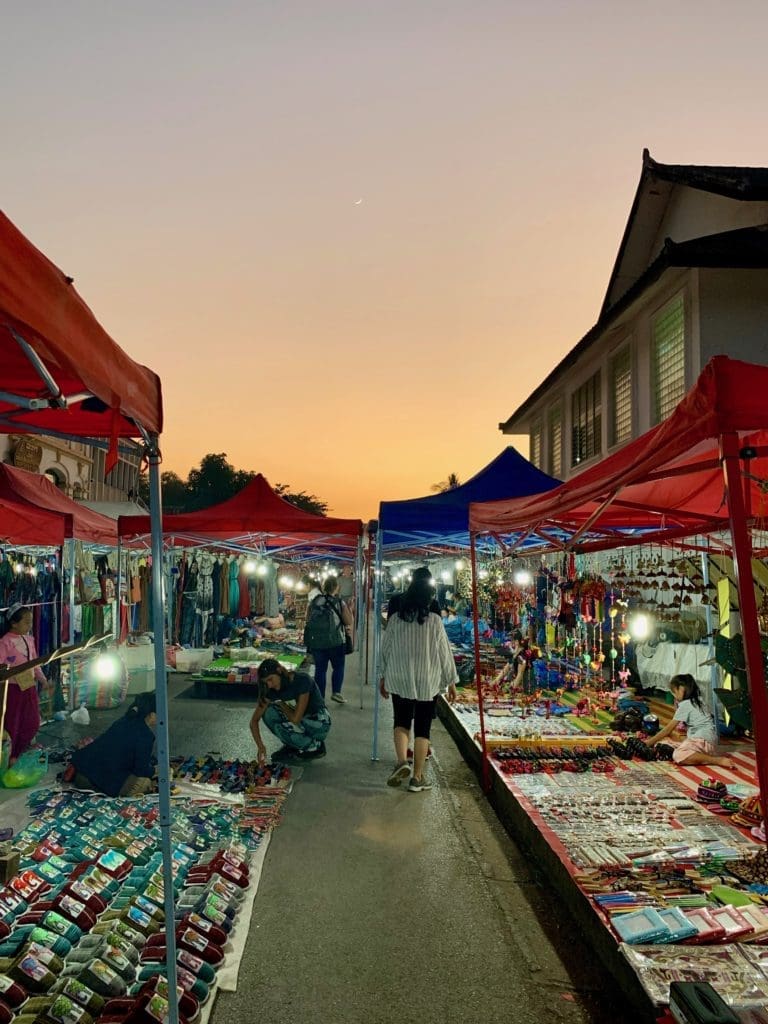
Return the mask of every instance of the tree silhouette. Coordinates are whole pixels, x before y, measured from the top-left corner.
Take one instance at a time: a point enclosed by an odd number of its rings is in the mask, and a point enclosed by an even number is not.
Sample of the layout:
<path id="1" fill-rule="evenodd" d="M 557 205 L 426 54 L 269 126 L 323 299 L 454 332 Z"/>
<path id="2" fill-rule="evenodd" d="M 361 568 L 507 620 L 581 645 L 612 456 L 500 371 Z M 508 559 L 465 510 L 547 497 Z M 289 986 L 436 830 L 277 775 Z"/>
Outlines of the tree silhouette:
<path id="1" fill-rule="evenodd" d="M 238 470 L 229 462 L 225 453 L 211 453 L 203 457 L 198 467 L 192 469 L 186 481 L 173 471 L 162 472 L 161 481 L 164 511 L 173 513 L 201 510 L 227 500 L 242 490 L 255 475 L 252 471 Z M 294 492 L 288 484 L 277 484 L 274 489 L 281 497 L 298 508 L 315 514 L 326 515 L 328 511 L 328 503 L 304 490 Z M 148 478 L 144 473 L 140 480 L 139 495 L 146 504 L 149 500 Z"/>
<path id="2" fill-rule="evenodd" d="M 448 477 L 443 481 L 432 485 L 431 490 L 434 492 L 447 492 L 455 489 L 461 486 L 461 482 L 457 474 L 453 473 L 449 473 Z"/>

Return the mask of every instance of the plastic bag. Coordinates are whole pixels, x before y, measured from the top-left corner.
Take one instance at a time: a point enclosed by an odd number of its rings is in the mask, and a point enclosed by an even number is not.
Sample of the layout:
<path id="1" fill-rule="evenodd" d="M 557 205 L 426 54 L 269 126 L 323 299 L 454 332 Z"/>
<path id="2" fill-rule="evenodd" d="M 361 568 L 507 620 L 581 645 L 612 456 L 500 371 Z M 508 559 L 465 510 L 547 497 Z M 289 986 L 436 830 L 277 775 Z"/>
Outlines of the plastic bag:
<path id="1" fill-rule="evenodd" d="M 29 750 L 20 756 L 14 764 L 3 772 L 0 778 L 4 787 L 14 789 L 27 788 L 35 785 L 40 782 L 47 772 L 48 768 L 48 753 L 44 750 Z"/>
<path id="2" fill-rule="evenodd" d="M 90 725 L 90 715 L 84 703 L 79 708 L 72 713 L 70 717 L 71 721 L 79 725 Z"/>

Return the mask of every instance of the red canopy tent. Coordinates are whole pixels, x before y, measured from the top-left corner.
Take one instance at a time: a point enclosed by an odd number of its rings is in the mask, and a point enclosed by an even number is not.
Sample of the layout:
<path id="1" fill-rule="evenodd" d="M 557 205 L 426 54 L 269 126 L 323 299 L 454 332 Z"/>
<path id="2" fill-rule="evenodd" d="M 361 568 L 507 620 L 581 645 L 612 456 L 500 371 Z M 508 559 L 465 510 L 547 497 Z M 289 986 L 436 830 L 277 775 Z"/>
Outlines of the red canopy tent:
<path id="1" fill-rule="evenodd" d="M 43 476 L 0 463 L 0 499 L 9 503 L 14 503 L 23 510 L 53 513 L 61 518 L 64 537 L 77 539 L 89 543 L 113 546 L 117 545 L 117 527 L 114 521 L 79 504 L 66 496 L 49 480 Z M 57 545 L 62 543 L 54 539 L 50 543 Z"/>
<path id="2" fill-rule="evenodd" d="M 62 547 L 65 537 L 65 520 L 62 515 L 34 508 L 0 498 L 0 543 L 4 545 L 21 546 Z"/>
<path id="3" fill-rule="evenodd" d="M 768 508 L 768 366 L 749 364 L 718 355 L 706 365 L 695 385 L 666 420 L 613 455 L 556 488 L 538 496 L 469 506 L 474 567 L 477 534 L 492 533 L 508 551 L 530 554 L 548 550 L 590 551 L 653 541 L 657 543 L 729 529 L 738 584 L 740 613 L 752 707 L 760 786 L 764 801 L 768 798 L 768 698 L 760 642 L 752 567 L 752 527 L 762 527 Z M 487 780 L 487 753 L 484 749 L 484 763 Z M 479 648 L 476 652 L 479 685 Z"/>
<path id="4" fill-rule="evenodd" d="M 159 436 L 163 420 L 160 380 L 153 372 L 130 359 L 100 325 L 72 285 L 72 280 L 53 265 L 0 211 L 0 364 L 3 368 L 3 389 L 0 393 L 0 431 L 20 433 L 25 432 L 88 440 L 109 449 L 108 471 L 117 460 L 119 437 L 144 439 L 150 478 L 153 561 L 162 561 L 160 466 Z M 166 922 L 174 921 L 168 737 L 168 710 L 163 632 L 155 630 L 158 772 Z M 165 929 L 169 988 L 170 1024 L 178 1024 L 175 932 L 172 926 Z M 163 621 L 162 574 L 154 572 L 152 594 L 154 621 Z"/>
<path id="5" fill-rule="evenodd" d="M 768 497 L 761 481 L 768 478 L 768 366 L 755 365 L 717 356 L 705 367 L 696 383 L 667 420 L 607 458 L 553 490 L 524 498 L 470 505 L 470 527 L 474 532 L 513 536 L 509 545 L 530 553 L 539 544 L 544 548 L 558 545 L 579 551 L 665 539 L 665 535 L 694 535 L 729 529 L 730 521 L 722 463 L 722 442 L 727 434 L 737 451 L 752 447 L 742 487 L 751 523 L 768 514 Z"/>
<path id="6" fill-rule="evenodd" d="M 257 474 L 239 493 L 223 502 L 199 511 L 163 516 L 163 534 L 179 544 L 229 541 L 242 545 L 262 543 L 267 547 L 290 547 L 306 544 L 354 550 L 364 527 L 360 520 L 326 517 L 301 510 L 278 495 L 262 474 Z M 125 516 L 118 519 L 118 532 L 121 538 L 136 538 L 149 533 L 149 516 Z"/>
<path id="7" fill-rule="evenodd" d="M 0 393 L 0 427 L 12 432 L 55 433 L 62 436 L 111 438 L 114 455 L 117 437 L 141 437 L 139 426 L 151 434 L 159 434 L 162 428 L 162 406 L 160 380 L 152 371 L 132 361 L 106 333 L 72 285 L 73 279 L 65 275 L 25 238 L 0 211 L 0 364 L 3 368 L 3 389 Z"/>

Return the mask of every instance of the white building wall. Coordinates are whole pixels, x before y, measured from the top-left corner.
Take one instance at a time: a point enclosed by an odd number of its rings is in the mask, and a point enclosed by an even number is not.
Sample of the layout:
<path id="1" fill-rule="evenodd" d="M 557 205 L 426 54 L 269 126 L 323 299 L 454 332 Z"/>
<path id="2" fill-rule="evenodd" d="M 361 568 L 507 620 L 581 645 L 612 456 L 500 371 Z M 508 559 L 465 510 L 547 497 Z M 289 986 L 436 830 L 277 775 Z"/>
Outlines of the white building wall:
<path id="1" fill-rule="evenodd" d="M 723 353 L 735 358 L 757 363 L 768 363 L 768 269 L 701 269 L 699 273 L 700 289 L 701 352 L 702 366 L 715 355 Z"/>
<path id="2" fill-rule="evenodd" d="M 768 223 L 768 203 L 750 202 L 730 199 L 695 189 L 677 187 L 672 191 L 662 224 L 654 241 L 648 264 L 659 254 L 667 237 L 676 242 L 681 242 L 709 235 Z"/>

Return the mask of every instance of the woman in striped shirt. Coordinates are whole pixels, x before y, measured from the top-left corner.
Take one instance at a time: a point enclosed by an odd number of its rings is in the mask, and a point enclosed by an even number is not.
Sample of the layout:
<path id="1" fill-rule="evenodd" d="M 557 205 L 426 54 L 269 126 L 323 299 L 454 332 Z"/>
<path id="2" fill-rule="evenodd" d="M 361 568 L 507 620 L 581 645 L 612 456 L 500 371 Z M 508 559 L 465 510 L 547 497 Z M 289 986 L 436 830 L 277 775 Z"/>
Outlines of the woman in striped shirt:
<path id="1" fill-rule="evenodd" d="M 404 595 L 396 612 L 388 622 L 382 645 L 380 692 L 386 700 L 392 695 L 394 715 L 394 742 L 397 761 L 387 785 L 398 786 L 410 775 L 408 792 L 420 792 L 431 788 L 431 784 L 425 780 L 424 769 L 437 694 L 447 689 L 448 701 L 455 701 L 458 676 L 448 640 L 440 616 L 429 609 L 434 595 L 429 580 L 415 577 Z M 414 757 L 412 769 L 407 759 L 408 743 L 412 723 L 414 730 Z"/>

